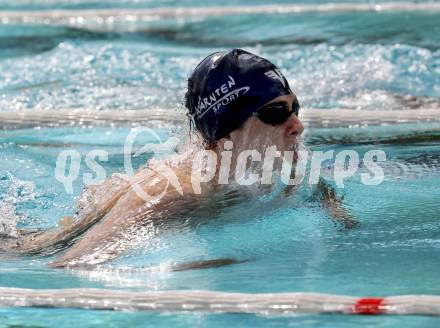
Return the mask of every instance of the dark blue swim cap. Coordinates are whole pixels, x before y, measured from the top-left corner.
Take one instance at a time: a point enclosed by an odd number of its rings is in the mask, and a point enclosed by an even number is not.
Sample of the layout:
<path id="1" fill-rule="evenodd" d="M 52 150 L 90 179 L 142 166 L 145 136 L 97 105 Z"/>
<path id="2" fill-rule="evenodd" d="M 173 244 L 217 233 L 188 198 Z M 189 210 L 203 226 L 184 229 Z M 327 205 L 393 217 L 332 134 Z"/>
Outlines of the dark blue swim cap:
<path id="1" fill-rule="evenodd" d="M 185 96 L 187 107 L 196 127 L 207 143 L 211 144 L 238 128 L 263 105 L 277 97 L 291 93 L 288 82 L 274 64 L 261 57 L 240 49 L 234 49 L 228 52 L 217 52 L 210 55 L 201 61 L 188 79 L 188 90 Z"/>

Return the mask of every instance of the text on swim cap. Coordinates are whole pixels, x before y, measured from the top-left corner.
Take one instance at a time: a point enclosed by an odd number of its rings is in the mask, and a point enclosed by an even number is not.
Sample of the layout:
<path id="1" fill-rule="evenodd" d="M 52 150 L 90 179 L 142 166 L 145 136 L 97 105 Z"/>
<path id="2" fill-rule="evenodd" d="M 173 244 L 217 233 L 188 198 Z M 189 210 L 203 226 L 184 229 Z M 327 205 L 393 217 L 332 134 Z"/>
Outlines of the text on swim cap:
<path id="1" fill-rule="evenodd" d="M 198 104 L 196 108 L 196 112 L 198 117 L 199 118 L 203 117 L 210 109 L 217 111 L 220 106 L 225 106 L 242 95 L 248 92 L 251 87 L 247 86 L 232 90 L 231 89 L 236 83 L 232 76 L 228 76 L 228 80 L 213 92 L 207 97 L 202 98 L 199 96 Z"/>

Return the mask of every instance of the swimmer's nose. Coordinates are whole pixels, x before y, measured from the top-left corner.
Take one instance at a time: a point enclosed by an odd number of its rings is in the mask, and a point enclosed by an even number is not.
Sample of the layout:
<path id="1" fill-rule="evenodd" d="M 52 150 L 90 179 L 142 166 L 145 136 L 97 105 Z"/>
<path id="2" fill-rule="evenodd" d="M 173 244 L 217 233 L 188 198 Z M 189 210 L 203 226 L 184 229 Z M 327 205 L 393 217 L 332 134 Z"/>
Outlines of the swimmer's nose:
<path id="1" fill-rule="evenodd" d="M 299 118 L 295 115 L 293 115 L 286 121 L 285 126 L 285 136 L 287 136 L 298 135 L 302 133 L 304 129 L 304 127 L 302 123 Z"/>

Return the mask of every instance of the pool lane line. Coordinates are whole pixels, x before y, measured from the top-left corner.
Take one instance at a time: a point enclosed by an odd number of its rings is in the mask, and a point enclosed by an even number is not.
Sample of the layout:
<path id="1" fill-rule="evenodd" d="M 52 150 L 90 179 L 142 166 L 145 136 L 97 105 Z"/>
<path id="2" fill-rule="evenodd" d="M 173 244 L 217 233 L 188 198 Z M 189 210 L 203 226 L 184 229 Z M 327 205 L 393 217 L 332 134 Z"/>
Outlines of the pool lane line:
<path id="1" fill-rule="evenodd" d="M 385 3 L 337 3 L 315 4 L 281 4 L 250 6 L 227 6 L 193 7 L 164 7 L 140 9 L 123 9 L 119 8 L 99 9 L 75 9 L 37 10 L 20 10 L 0 11 L 0 23 L 34 23 L 37 21 L 45 24 L 49 24 L 54 21 L 65 20 L 69 24 L 83 24 L 85 19 L 90 18 L 96 20 L 96 23 L 112 23 L 116 20 L 126 20 L 132 22 L 138 20 L 151 21 L 170 18 L 220 16 L 242 14 L 287 14 L 310 13 L 367 12 L 408 12 L 419 11 L 431 13 L 434 12 L 440 12 L 440 3 L 432 2 L 423 3 L 415 2 L 389 2 Z M 72 19 L 79 19 L 76 21 Z"/>
<path id="2" fill-rule="evenodd" d="M 378 298 L 363 298 L 348 296 L 317 293 L 235 293 L 212 291 L 192 290 L 170 291 L 155 291 L 137 292 L 103 289 L 84 288 L 74 289 L 28 289 L 0 287 L 0 307 L 72 308 L 100 310 L 128 311 L 191 312 L 226 313 L 251 313 L 271 315 L 300 314 L 322 314 L 326 313 L 341 314 L 359 314 L 366 315 L 389 314 L 418 315 L 440 315 L 440 296 L 434 295 L 409 295 Z"/>
<path id="3" fill-rule="evenodd" d="M 27 128 L 43 126 L 54 126 L 77 125 L 81 126 L 110 125 L 138 125 L 164 123 L 175 125 L 184 123 L 186 119 L 183 110 L 163 109 L 113 111 L 69 110 L 61 110 L 45 111 L 36 110 L 18 111 L 0 111 L 0 128 L 5 129 Z M 300 118 L 306 126 L 319 128 L 344 127 L 363 127 L 373 125 L 380 125 L 429 122 L 440 122 L 440 109 L 427 109 L 389 110 L 357 110 L 335 109 L 303 109 L 300 113 Z"/>

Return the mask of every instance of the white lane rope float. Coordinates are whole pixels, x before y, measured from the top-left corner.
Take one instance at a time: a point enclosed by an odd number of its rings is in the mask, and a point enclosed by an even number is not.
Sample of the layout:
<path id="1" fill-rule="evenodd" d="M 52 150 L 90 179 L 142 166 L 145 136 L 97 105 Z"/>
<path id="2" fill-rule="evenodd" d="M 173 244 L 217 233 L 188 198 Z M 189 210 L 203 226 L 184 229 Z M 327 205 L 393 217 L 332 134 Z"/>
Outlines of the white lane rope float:
<path id="1" fill-rule="evenodd" d="M 72 308 L 101 310 L 128 311 L 200 312 L 217 313 L 250 313 L 272 315 L 299 314 L 321 314 L 325 313 L 344 314 L 365 314 L 369 315 L 384 314 L 429 315 L 440 315 L 440 296 L 428 295 L 413 295 L 367 298 L 316 293 L 266 293 L 262 294 L 242 293 L 233 293 L 213 291 L 156 291 L 136 292 L 102 289 L 28 289 L 0 287 L 0 307 Z"/>
<path id="2" fill-rule="evenodd" d="M 182 111 L 158 109 L 144 110 L 106 111 L 80 110 L 27 111 L 0 111 L 0 128 L 4 129 L 11 128 L 21 128 L 43 126 L 86 125 L 130 125 L 166 123 L 177 124 L 181 124 L 185 122 L 186 118 Z M 334 109 L 305 109 L 300 112 L 300 118 L 307 126 L 314 127 L 344 127 L 411 123 L 440 122 L 440 108 L 429 108 L 431 109 L 397 110 L 356 110 Z"/>
<path id="3" fill-rule="evenodd" d="M 0 307 L 72 308 L 123 311 L 207 312 L 212 313 L 252 313 L 269 315 L 334 313 L 341 314 L 368 314 L 440 315 L 440 296 L 430 295 L 411 295 L 384 297 L 359 297 L 312 293 L 275 293 L 271 294 L 231 293 L 211 291 L 167 291 L 135 292 L 101 289 L 78 289 L 38 290 L 0 287 Z M 181 112 L 166 110 L 148 110 L 112 112 L 78 110 L 58 110 L 49 111 L 0 112 L 0 126 L 13 128 L 73 124 L 89 125 L 104 124 L 141 124 L 160 121 L 178 123 L 182 123 L 185 118 Z M 440 109 L 426 109 L 391 111 L 311 109 L 302 111 L 301 118 L 308 125 L 323 127 L 359 125 L 368 125 L 431 122 L 440 122 Z"/>
<path id="4" fill-rule="evenodd" d="M 71 10 L 30 10 L 0 11 L 0 23 L 6 24 L 27 23 L 34 23 L 53 24 L 64 23 L 68 25 L 81 25 L 88 20 L 94 20 L 98 23 L 110 24 L 115 21 L 125 21 L 129 22 L 142 21 L 158 21 L 164 19 L 198 18 L 203 17 L 246 14 L 282 14 L 315 13 L 360 12 L 408 12 L 419 11 L 432 13 L 433 12 L 440 12 L 440 3 L 436 2 L 398 2 L 376 3 L 338 3 L 316 4 L 281 4 L 250 6 L 233 6 L 191 7 L 177 7 L 179 8 L 166 7 L 142 9 L 123 9 L 119 8 L 103 9 Z"/>

